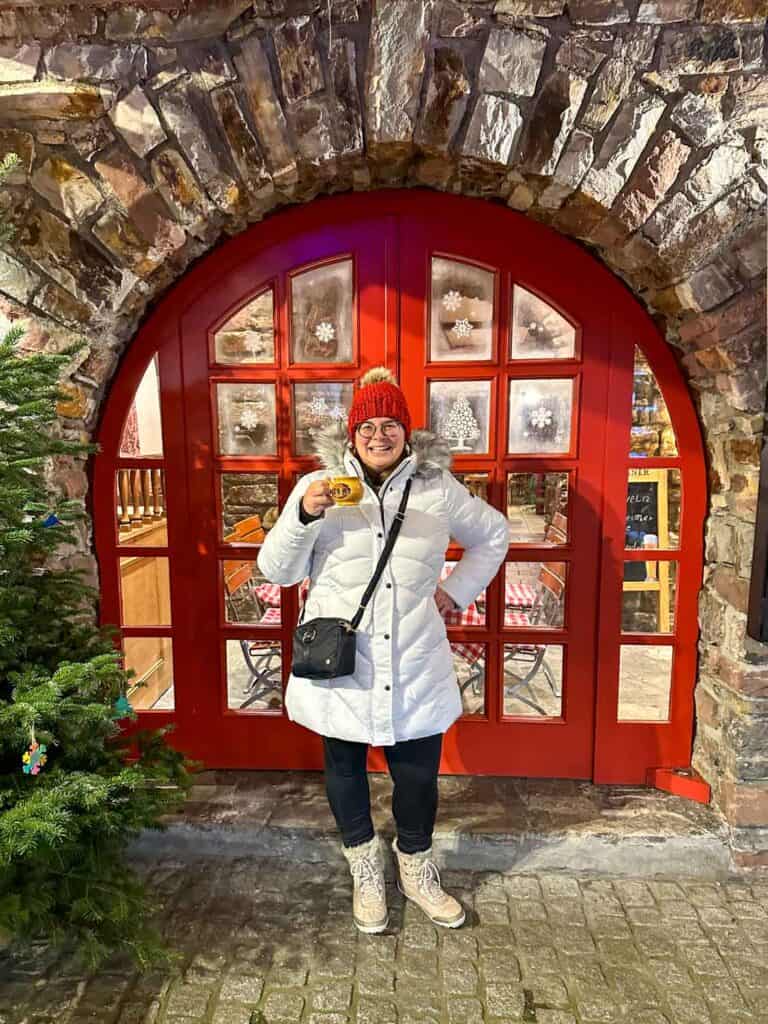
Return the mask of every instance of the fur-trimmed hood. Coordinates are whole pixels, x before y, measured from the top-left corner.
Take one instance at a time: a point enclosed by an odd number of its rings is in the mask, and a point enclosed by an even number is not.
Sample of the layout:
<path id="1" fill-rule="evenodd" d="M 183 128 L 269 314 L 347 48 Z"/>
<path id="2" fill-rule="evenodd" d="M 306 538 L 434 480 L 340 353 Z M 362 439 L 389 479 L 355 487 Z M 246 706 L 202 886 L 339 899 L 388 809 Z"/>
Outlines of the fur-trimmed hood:
<path id="1" fill-rule="evenodd" d="M 412 431 L 408 442 L 415 467 L 412 475 L 424 477 L 450 469 L 452 457 L 448 442 L 429 431 L 421 429 Z M 348 468 L 345 464 L 345 455 L 352 452 L 349 442 L 346 421 L 336 419 L 332 424 L 322 430 L 314 439 L 314 447 L 324 469 L 334 475 L 346 475 Z"/>

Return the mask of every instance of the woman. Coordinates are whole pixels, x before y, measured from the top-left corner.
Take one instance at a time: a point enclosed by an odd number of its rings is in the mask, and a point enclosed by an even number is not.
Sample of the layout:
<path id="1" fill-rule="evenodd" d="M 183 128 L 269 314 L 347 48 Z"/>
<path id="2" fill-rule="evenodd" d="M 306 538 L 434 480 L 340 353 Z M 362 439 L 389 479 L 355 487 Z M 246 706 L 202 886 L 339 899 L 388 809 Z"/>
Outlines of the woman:
<path id="1" fill-rule="evenodd" d="M 353 877 L 353 918 L 360 931 L 382 932 L 388 924 L 382 858 L 372 825 L 366 763 L 368 745 L 382 746 L 394 784 L 393 809 L 397 832 L 393 847 L 398 865 L 400 890 L 440 926 L 459 927 L 466 917 L 461 904 L 443 890 L 430 850 L 437 805 L 437 779 L 443 734 L 463 711 L 442 613 L 469 605 L 493 578 L 508 549 L 508 525 L 502 514 L 471 494 L 449 473 L 450 455 L 447 444 L 426 431 L 413 431 L 404 395 L 386 368 L 376 368 L 363 375 L 345 426 L 335 427 L 318 439 L 317 448 L 326 469 L 302 476 L 260 551 L 257 564 L 267 579 L 288 587 L 310 576 L 305 618 L 338 616 L 351 620 L 371 578 L 402 497 L 405 481 L 412 481 L 405 518 L 390 557 L 358 629 L 355 673 L 349 676 L 320 681 L 290 676 L 286 701 L 288 717 L 323 736 L 327 793 Z M 363 498 L 357 506 L 337 507 L 330 494 L 328 476 L 357 476 L 363 483 Z M 445 582 L 437 586 L 450 538 L 464 546 L 463 557 Z"/>

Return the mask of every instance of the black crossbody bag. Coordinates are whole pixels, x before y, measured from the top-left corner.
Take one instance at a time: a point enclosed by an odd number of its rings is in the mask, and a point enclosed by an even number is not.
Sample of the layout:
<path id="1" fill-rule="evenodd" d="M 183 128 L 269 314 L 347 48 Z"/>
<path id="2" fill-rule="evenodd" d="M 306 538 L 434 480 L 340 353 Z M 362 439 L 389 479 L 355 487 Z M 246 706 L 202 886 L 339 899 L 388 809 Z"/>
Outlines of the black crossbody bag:
<path id="1" fill-rule="evenodd" d="M 351 621 L 339 618 L 316 618 L 303 623 L 300 619 L 293 635 L 292 672 L 297 677 L 324 680 L 349 675 L 354 672 L 356 656 L 356 631 L 369 601 L 378 583 L 404 520 L 411 484 L 410 478 L 405 484 L 404 493 L 373 575 L 364 593 L 357 611 Z"/>

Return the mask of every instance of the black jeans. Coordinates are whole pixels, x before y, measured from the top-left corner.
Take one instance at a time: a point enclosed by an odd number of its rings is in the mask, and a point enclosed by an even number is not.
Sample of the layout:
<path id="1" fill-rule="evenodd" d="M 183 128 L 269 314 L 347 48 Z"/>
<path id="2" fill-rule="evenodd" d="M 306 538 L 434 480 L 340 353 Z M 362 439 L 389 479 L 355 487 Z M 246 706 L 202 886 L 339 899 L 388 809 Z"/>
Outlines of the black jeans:
<path id="1" fill-rule="evenodd" d="M 392 807 L 397 830 L 398 846 L 404 853 L 416 853 L 430 848 L 438 801 L 438 772 L 442 743 L 442 732 L 428 737 L 399 742 L 383 748 L 394 785 Z M 366 763 L 368 744 L 323 737 L 325 758 L 325 777 L 328 799 L 345 846 L 350 847 L 369 841 L 374 835 Z"/>

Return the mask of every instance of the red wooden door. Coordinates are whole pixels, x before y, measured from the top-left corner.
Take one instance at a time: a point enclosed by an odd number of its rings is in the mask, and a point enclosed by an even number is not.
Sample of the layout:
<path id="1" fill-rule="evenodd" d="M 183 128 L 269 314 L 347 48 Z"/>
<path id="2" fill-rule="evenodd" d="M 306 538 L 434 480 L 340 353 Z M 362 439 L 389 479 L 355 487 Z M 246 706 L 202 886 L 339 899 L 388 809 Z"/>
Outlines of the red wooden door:
<path id="1" fill-rule="evenodd" d="M 348 406 L 363 369 L 384 362 L 398 373 L 415 422 L 449 438 L 457 476 L 508 516 L 511 546 L 501 571 L 474 605 L 447 623 L 466 712 L 446 736 L 443 771 L 642 781 L 649 768 L 689 764 L 696 635 L 695 605 L 701 570 L 700 527 L 704 504 L 703 459 L 692 406 L 674 362 L 650 320 L 620 283 L 582 249 L 522 216 L 486 202 L 420 192 L 383 192 L 324 200 L 281 214 L 226 244 L 190 272 L 148 320 L 125 359 L 104 414 L 94 480 L 96 536 L 102 574 L 103 621 L 120 625 L 127 661 L 150 686 L 132 698 L 143 724 L 175 723 L 171 741 L 213 767 L 320 768 L 320 740 L 286 718 L 283 697 L 298 590 L 273 587 L 257 573 L 256 553 L 298 476 L 314 467 L 312 433 Z M 155 381 L 159 441 L 145 442 L 142 414 L 148 375 Z M 446 573 L 462 553 L 453 547 L 446 553 Z M 381 752 L 372 752 L 371 767 L 383 767 Z"/>

